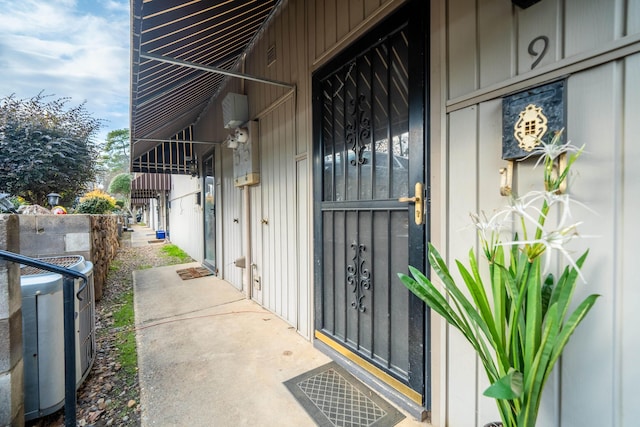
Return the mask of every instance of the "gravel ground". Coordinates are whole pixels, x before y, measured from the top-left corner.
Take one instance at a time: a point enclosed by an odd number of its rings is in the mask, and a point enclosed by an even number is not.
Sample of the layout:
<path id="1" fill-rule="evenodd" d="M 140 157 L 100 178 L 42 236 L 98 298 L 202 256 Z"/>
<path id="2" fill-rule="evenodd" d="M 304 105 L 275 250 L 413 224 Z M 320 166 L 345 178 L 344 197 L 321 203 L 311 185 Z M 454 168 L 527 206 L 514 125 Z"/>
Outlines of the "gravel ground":
<path id="1" fill-rule="evenodd" d="M 116 344 L 117 335 L 114 326 L 113 313 L 122 305 L 120 296 L 132 290 L 132 272 L 136 270 L 185 262 L 177 258 L 169 257 L 161 252 L 162 244 L 154 244 L 142 247 L 128 247 L 126 232 L 123 237 L 123 244 L 113 262 L 104 287 L 102 299 L 96 303 L 96 339 L 97 355 L 90 373 L 78 391 L 76 417 L 78 426 L 140 426 L 139 387 L 137 373 L 127 373 L 118 363 L 118 350 Z M 64 426 L 64 408 L 53 414 L 26 423 L 26 427 L 53 427 Z"/>

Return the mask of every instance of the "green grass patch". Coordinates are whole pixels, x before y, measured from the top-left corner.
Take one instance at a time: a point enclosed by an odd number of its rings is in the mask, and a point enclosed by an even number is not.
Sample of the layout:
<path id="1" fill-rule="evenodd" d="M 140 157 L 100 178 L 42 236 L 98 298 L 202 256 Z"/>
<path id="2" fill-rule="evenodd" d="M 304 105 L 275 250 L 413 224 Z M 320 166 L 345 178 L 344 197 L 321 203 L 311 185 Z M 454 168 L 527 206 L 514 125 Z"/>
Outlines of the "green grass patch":
<path id="1" fill-rule="evenodd" d="M 171 263 L 184 263 L 192 261 L 192 258 L 185 252 L 177 246 L 173 244 L 169 244 L 162 246 L 161 251 L 162 254 L 169 258 Z"/>
<path id="2" fill-rule="evenodd" d="M 122 266 L 122 262 L 119 260 L 112 260 L 109 266 L 109 271 L 113 271 L 115 272 L 119 270 Z"/>
<path id="3" fill-rule="evenodd" d="M 115 340 L 118 353 L 118 360 L 124 373 L 129 381 L 133 382 L 137 371 L 137 355 L 134 324 L 135 323 L 133 301 L 133 290 L 130 290 L 121 296 L 118 302 L 121 306 L 113 313 L 114 327 L 117 331 Z"/>
<path id="4" fill-rule="evenodd" d="M 117 303 L 121 306 L 115 311 L 113 315 L 114 321 L 114 327 L 119 328 L 123 328 L 134 325 L 133 291 L 130 290 L 120 296 Z"/>

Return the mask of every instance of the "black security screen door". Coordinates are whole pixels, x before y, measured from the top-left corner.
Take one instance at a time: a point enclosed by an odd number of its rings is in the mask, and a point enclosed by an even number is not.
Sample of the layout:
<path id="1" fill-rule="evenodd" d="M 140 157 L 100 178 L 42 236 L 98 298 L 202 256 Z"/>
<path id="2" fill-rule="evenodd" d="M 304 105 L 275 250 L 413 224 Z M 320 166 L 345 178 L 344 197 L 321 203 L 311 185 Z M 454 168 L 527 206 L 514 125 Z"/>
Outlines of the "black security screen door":
<path id="1" fill-rule="evenodd" d="M 425 306 L 402 285 L 397 276 L 397 272 L 407 272 L 408 265 L 424 268 L 426 231 L 424 224 L 415 224 L 414 208 L 423 204 L 398 200 L 413 197 L 416 183 L 425 183 L 425 144 L 424 29 L 408 20 L 410 8 L 406 8 L 376 31 L 314 75 L 315 189 L 316 327 L 316 337 L 343 353 L 347 353 L 382 372 L 384 378 L 392 377 L 391 385 L 397 388 L 408 387 L 410 397 L 423 404 L 425 396 Z"/>

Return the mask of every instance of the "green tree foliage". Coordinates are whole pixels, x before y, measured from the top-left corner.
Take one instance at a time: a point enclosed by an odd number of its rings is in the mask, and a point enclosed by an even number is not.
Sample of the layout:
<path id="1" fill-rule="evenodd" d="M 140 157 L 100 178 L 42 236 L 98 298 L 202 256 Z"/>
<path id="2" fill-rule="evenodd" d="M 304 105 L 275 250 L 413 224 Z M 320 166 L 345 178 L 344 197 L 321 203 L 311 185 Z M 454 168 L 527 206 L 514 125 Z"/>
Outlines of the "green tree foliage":
<path id="1" fill-rule="evenodd" d="M 117 129 L 109 132 L 103 149 L 103 153 L 101 159 L 101 163 L 106 172 L 116 173 L 129 172 L 130 146 L 130 135 L 128 129 Z"/>
<path id="2" fill-rule="evenodd" d="M 104 214 L 112 212 L 116 209 L 116 200 L 108 194 L 100 190 L 95 190 L 85 194 L 84 196 L 80 198 L 80 202 L 76 209 L 76 213 L 93 214 Z"/>
<path id="3" fill-rule="evenodd" d="M 123 174 L 116 175 L 111 181 L 108 188 L 108 193 L 120 195 L 124 198 L 124 207 L 129 210 L 130 202 L 129 204 L 130 199 L 131 189 L 132 176 L 127 173 L 121 173 Z"/>
<path id="4" fill-rule="evenodd" d="M 0 99 L 0 190 L 18 196 L 22 196 L 26 201 L 42 205 L 47 203 L 47 194 L 54 192 L 61 194 L 64 199 L 70 200 L 80 193 L 96 177 L 97 146 L 90 140 L 100 128 L 101 121 L 93 117 L 86 111 L 84 103 L 72 108 L 67 108 L 68 98 L 52 99 L 42 93 L 29 99 L 19 99 L 12 95 Z"/>
<path id="5" fill-rule="evenodd" d="M 76 212 L 86 214 L 105 214 L 113 211 L 114 207 L 109 201 L 103 198 L 97 197 L 91 197 L 81 202 L 77 205 Z"/>
<path id="6" fill-rule="evenodd" d="M 131 192 L 131 186 L 132 178 L 130 174 L 126 173 L 122 173 L 114 177 L 108 187 L 108 192 L 112 194 L 119 194 L 125 196 L 129 195 Z"/>

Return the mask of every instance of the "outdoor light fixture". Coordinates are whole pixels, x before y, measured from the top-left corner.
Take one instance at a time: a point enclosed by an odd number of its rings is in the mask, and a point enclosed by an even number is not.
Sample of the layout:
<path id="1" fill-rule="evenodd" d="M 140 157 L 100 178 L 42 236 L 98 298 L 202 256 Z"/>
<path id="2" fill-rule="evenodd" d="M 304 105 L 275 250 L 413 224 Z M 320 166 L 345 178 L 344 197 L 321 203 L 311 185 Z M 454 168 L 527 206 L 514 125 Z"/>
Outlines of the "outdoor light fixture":
<path id="1" fill-rule="evenodd" d="M 190 160 L 189 160 L 188 164 L 189 170 L 191 177 L 196 177 L 199 175 L 198 168 L 197 159 L 195 158 Z"/>
<path id="2" fill-rule="evenodd" d="M 56 193 L 51 193 L 47 195 L 48 202 L 50 206 L 54 207 L 54 206 L 58 205 L 60 199 L 60 195 Z"/>
<path id="3" fill-rule="evenodd" d="M 233 135 L 228 135 L 226 139 L 226 144 L 227 148 L 234 149 L 238 147 L 238 139 Z"/>
<path id="4" fill-rule="evenodd" d="M 249 137 L 248 130 L 245 128 L 237 128 L 235 132 L 235 139 L 240 143 L 245 143 L 247 142 Z"/>

